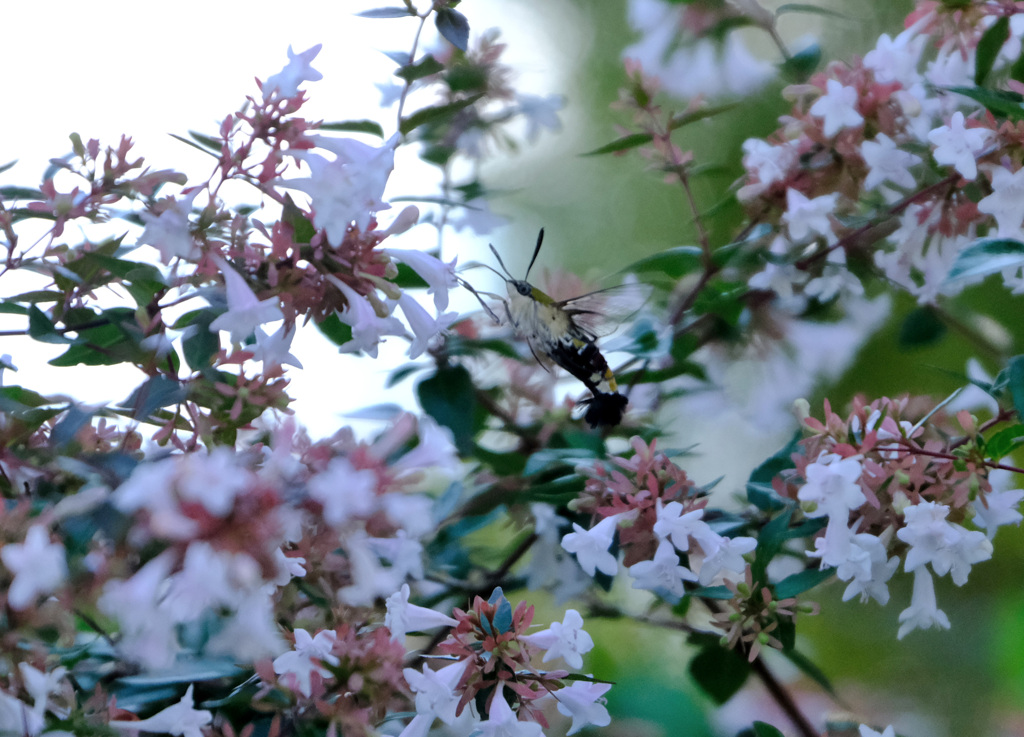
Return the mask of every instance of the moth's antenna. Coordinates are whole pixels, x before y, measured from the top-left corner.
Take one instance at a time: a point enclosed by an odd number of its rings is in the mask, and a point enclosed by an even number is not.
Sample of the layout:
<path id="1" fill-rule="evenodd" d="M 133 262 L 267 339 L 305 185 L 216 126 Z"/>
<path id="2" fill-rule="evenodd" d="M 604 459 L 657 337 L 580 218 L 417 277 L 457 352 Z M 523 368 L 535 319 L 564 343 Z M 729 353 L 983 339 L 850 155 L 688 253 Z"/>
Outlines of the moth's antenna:
<path id="1" fill-rule="evenodd" d="M 544 229 L 541 227 L 538 237 L 534 252 L 524 277 L 524 281 L 528 281 L 529 274 L 539 254 L 542 244 L 544 236 Z"/>
<path id="2" fill-rule="evenodd" d="M 496 323 L 500 324 L 501 320 L 494 312 L 484 301 L 480 293 L 469 283 L 460 277 L 456 276 L 457 281 L 462 286 L 472 293 L 477 299 L 483 308 L 487 313 Z"/>
<path id="3" fill-rule="evenodd" d="M 479 263 L 472 264 L 475 268 L 476 266 L 485 268 L 491 271 L 497 275 L 504 281 L 507 281 L 506 277 L 502 273 L 490 266 L 486 264 L 477 262 Z"/>
<path id="4" fill-rule="evenodd" d="M 489 244 L 490 249 L 495 256 L 499 264 L 509 279 L 515 280 L 514 278 L 504 264 L 501 258 L 493 244 Z M 505 278 L 503 275 L 502 277 L 504 280 Z"/>

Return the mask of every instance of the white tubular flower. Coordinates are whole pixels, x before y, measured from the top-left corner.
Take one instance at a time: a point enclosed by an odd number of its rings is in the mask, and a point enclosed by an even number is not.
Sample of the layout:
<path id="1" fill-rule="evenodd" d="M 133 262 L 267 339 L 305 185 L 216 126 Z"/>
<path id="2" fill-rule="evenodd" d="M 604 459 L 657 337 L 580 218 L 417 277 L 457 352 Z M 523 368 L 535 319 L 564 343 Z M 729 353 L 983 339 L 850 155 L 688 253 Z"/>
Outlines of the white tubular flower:
<path id="1" fill-rule="evenodd" d="M 521 721 L 512 710 L 502 693 L 504 684 L 499 682 L 490 703 L 487 721 L 481 722 L 478 726 L 478 734 L 482 737 L 544 737 L 543 728 L 539 723 L 530 721 Z"/>
<path id="2" fill-rule="evenodd" d="M 379 508 L 379 501 L 376 494 L 377 478 L 375 473 L 368 469 L 357 470 L 346 457 L 336 457 L 331 460 L 324 471 L 312 477 L 308 483 L 309 496 L 323 505 L 323 519 L 334 527 L 340 528 L 353 518 L 370 516 Z"/>
<path id="3" fill-rule="evenodd" d="M 611 718 L 605 706 L 604 694 L 611 688 L 611 684 L 580 681 L 574 681 L 567 687 L 559 690 L 551 695 L 556 699 L 558 711 L 564 715 L 572 718 L 572 724 L 567 734 L 572 735 L 589 726 L 605 727 L 611 723 Z"/>
<path id="4" fill-rule="evenodd" d="M 870 169 L 864 183 L 866 190 L 874 190 L 886 182 L 909 189 L 916 185 L 916 180 L 910 169 L 922 162 L 921 157 L 899 148 L 893 140 L 883 133 L 878 133 L 873 140 L 865 140 L 861 146 L 861 154 Z"/>
<path id="5" fill-rule="evenodd" d="M 679 563 L 678 553 L 672 543 L 667 540 L 663 540 L 658 546 L 652 560 L 636 562 L 628 569 L 630 577 L 634 579 L 633 588 L 655 591 L 663 591 L 674 597 L 681 597 L 685 594 L 684 581 L 697 581 L 697 574 Z"/>
<path id="6" fill-rule="evenodd" d="M 983 528 L 990 540 L 994 538 L 997 528 L 1004 525 L 1012 524 L 1019 525 L 1023 517 L 1017 508 L 1024 495 L 1024 490 L 1016 489 L 1015 490 L 993 491 L 986 495 L 983 500 L 979 498 L 972 505 L 976 515 L 974 522 L 979 526 Z"/>
<path id="7" fill-rule="evenodd" d="M 829 216 L 835 209 L 839 195 L 834 193 L 810 199 L 797 190 L 790 188 L 787 192 L 787 203 L 786 210 L 781 219 L 787 224 L 791 238 L 796 243 L 818 236 L 824 236 L 830 243 L 835 237 Z"/>
<path id="8" fill-rule="evenodd" d="M 683 513 L 683 504 L 673 501 L 663 506 L 662 500 L 658 498 L 656 507 L 657 519 L 652 530 L 661 538 L 669 540 L 680 552 L 688 552 L 691 537 L 698 538 L 710 529 L 702 519 L 704 510 L 698 509 Z"/>
<path id="9" fill-rule="evenodd" d="M 455 266 L 457 258 L 447 263 L 422 251 L 398 249 L 380 249 L 394 260 L 405 264 L 414 270 L 428 285 L 428 294 L 433 294 L 436 311 L 441 312 L 447 308 L 449 302 L 448 291 L 458 284 L 455 274 Z"/>
<path id="10" fill-rule="evenodd" d="M 429 665 L 424 665 L 421 672 L 408 668 L 403 669 L 403 674 L 412 691 L 416 694 L 415 703 L 417 714 L 430 719 L 439 718 L 447 724 L 452 725 L 455 721 L 460 694 L 455 692 L 455 688 L 464 673 L 469 662 L 468 659 L 455 662 L 445 666 L 436 671 L 431 670 Z"/>
<path id="11" fill-rule="evenodd" d="M 844 525 L 847 513 L 865 504 L 865 496 L 858 483 L 862 472 L 862 466 L 859 458 L 855 456 L 846 458 L 833 454 L 822 454 L 815 462 L 807 466 L 805 471 L 806 483 L 798 491 L 798 499 L 802 502 L 818 505 L 814 511 L 808 512 L 808 516 L 815 517 L 826 515 L 841 517 Z"/>
<path id="12" fill-rule="evenodd" d="M 404 325 L 394 316 L 381 317 L 377 315 L 367 298 L 357 292 L 332 274 L 325 277 L 338 288 L 346 298 L 347 304 L 345 309 L 337 314 L 342 323 L 349 325 L 352 329 L 352 339 L 339 347 L 339 352 L 352 352 L 363 351 L 375 359 L 378 354 L 378 344 L 383 336 L 391 335 L 398 336 L 407 334 Z"/>
<path id="13" fill-rule="evenodd" d="M 330 677 L 331 673 L 318 663 L 336 665 L 341 661 L 331 653 L 337 636 L 333 630 L 322 630 L 313 637 L 304 629 L 298 628 L 294 631 L 295 639 L 294 649 L 279 656 L 273 662 L 274 673 L 286 678 L 286 684 L 295 689 L 308 698 L 312 694 L 311 676 L 314 671 L 324 677 Z"/>
<path id="14" fill-rule="evenodd" d="M 24 543 L 11 543 L 0 548 L 0 561 L 14 575 L 14 579 L 7 592 L 7 603 L 13 609 L 19 611 L 27 608 L 34 603 L 38 596 L 51 593 L 63 583 L 67 576 L 66 552 L 62 544 L 50 541 L 50 534 L 45 526 L 37 524 L 28 529 Z"/>
<path id="15" fill-rule="evenodd" d="M 528 94 L 522 94 L 516 93 L 516 101 L 519 107 L 518 112 L 526 118 L 527 124 L 526 138 L 531 143 L 535 143 L 539 137 L 543 128 L 556 133 L 561 129 L 561 123 L 558 116 L 558 111 L 564 107 L 564 99 L 559 95 L 551 95 L 544 97 Z"/>
<path id="16" fill-rule="evenodd" d="M 317 153 L 302 150 L 293 154 L 310 166 L 310 177 L 279 181 L 279 186 L 305 191 L 310 197 L 314 213 L 313 222 L 317 228 L 324 229 L 330 246 L 339 247 L 352 223 L 361 230 L 366 230 L 373 213 L 390 208 L 382 199 L 388 179 L 394 167 L 394 154 L 398 139 L 397 135 L 378 149 L 353 139 L 313 136 L 309 137 L 319 149 L 327 150 L 336 156 L 333 161 Z"/>
<path id="17" fill-rule="evenodd" d="M 66 667 L 60 666 L 47 674 L 22 661 L 18 666 L 25 689 L 34 700 L 33 711 L 40 716 L 44 714 L 51 694 L 56 692 L 67 671 Z"/>
<path id="18" fill-rule="evenodd" d="M 287 52 L 289 60 L 288 64 L 279 72 L 269 77 L 262 85 L 263 100 L 267 100 L 274 94 L 281 98 L 291 98 L 299 93 L 299 85 L 306 81 L 317 81 L 321 79 L 323 74 L 309 66 L 321 49 L 323 44 L 317 44 L 305 51 L 295 54 L 290 44 Z"/>
<path id="19" fill-rule="evenodd" d="M 914 572 L 914 579 L 912 599 L 911 605 L 899 615 L 900 627 L 897 634 L 897 639 L 901 639 L 908 634 L 916 629 L 927 629 L 933 627 L 949 629 L 951 625 L 946 614 L 937 607 L 934 588 L 934 583 L 930 573 L 925 567 L 919 567 Z"/>
<path id="20" fill-rule="evenodd" d="M 573 522 L 574 532 L 564 535 L 561 544 L 566 551 L 576 555 L 580 566 L 592 577 L 598 569 L 607 575 L 614 575 L 618 569 L 616 558 L 609 552 L 620 515 L 613 515 L 602 520 L 589 531 Z"/>
<path id="21" fill-rule="evenodd" d="M 411 296 L 404 291 L 396 303 L 402 310 L 415 338 L 410 346 L 408 355 L 410 359 L 414 359 L 426 351 L 432 341 L 458 319 L 459 314 L 453 311 L 439 314 L 434 318 Z"/>
<path id="22" fill-rule="evenodd" d="M 391 640 L 403 642 L 408 632 L 421 631 L 443 626 L 451 627 L 457 625 L 457 621 L 453 618 L 431 609 L 409 603 L 410 589 L 409 584 L 403 584 L 399 590 L 387 598 L 386 605 L 385 625 L 391 633 Z"/>
<path id="23" fill-rule="evenodd" d="M 190 685 L 185 694 L 179 702 L 146 719 L 134 721 L 115 720 L 108 723 L 110 727 L 137 732 L 147 732 L 174 735 L 180 737 L 203 737 L 202 727 L 212 723 L 212 712 L 194 709 L 193 690 L 194 686 Z"/>
<path id="24" fill-rule="evenodd" d="M 1024 239 L 1024 215 L 1020 208 L 1020 203 L 1024 198 L 1024 167 L 1013 172 L 999 165 L 991 167 L 991 176 L 993 193 L 978 201 L 978 211 L 994 216 L 997 224 L 997 237 L 1001 238 Z"/>
<path id="25" fill-rule="evenodd" d="M 739 536 L 734 538 L 722 537 L 721 542 L 716 551 L 704 559 L 697 574 L 700 585 L 707 586 L 726 570 L 736 574 L 742 574 L 746 567 L 746 562 L 742 556 L 754 550 L 757 543 L 755 538 Z"/>
<path id="26" fill-rule="evenodd" d="M 582 656 L 594 648 L 594 642 L 590 635 L 582 629 L 583 619 L 577 610 L 569 609 L 565 614 L 561 623 L 553 622 L 549 628 L 529 635 L 521 636 L 520 640 L 546 650 L 542 662 L 546 662 L 561 656 L 572 669 L 582 668 L 583 664 Z"/>
<path id="27" fill-rule="evenodd" d="M 969 531 L 961 526 L 947 522 L 948 507 L 931 502 L 922 502 L 904 510 L 906 526 L 897 532 L 897 537 L 911 546 L 904 565 L 906 571 L 915 571 L 930 563 L 936 574 L 941 575 L 949 573 L 957 586 L 965 584 L 972 564 L 991 558 L 992 543 L 982 532 Z"/>
<path id="28" fill-rule="evenodd" d="M 885 546 L 878 537 L 865 533 L 858 533 L 851 538 L 851 554 L 848 567 L 840 565 L 837 571 L 838 578 L 850 582 L 843 594 L 844 602 L 859 595 L 861 601 L 865 602 L 871 597 L 881 605 L 887 604 L 889 597 L 887 583 L 894 574 L 899 564 L 899 557 L 887 557 Z"/>
<path id="29" fill-rule="evenodd" d="M 976 157 L 986 148 L 994 132 L 981 128 L 966 129 L 964 114 L 958 110 L 953 115 L 948 126 L 941 126 L 932 130 L 928 135 L 928 140 L 935 146 L 933 157 L 937 163 L 951 166 L 965 178 L 969 180 L 975 180 L 978 174 Z"/>
<path id="30" fill-rule="evenodd" d="M 261 361 L 265 372 L 287 364 L 302 369 L 301 361 L 290 352 L 291 344 L 295 334 L 295 326 L 288 327 L 284 322 L 279 329 L 272 335 L 268 336 L 261 328 L 255 330 L 256 342 L 253 359 L 257 361 Z"/>
<path id="31" fill-rule="evenodd" d="M 826 136 L 832 137 L 845 128 L 860 126 L 864 121 L 863 117 L 857 110 L 858 93 L 856 88 L 842 85 L 838 80 L 828 79 L 826 85 L 826 92 L 810 107 L 810 114 L 823 119 L 823 129 Z"/>
<path id="32" fill-rule="evenodd" d="M 230 332 L 232 342 L 240 343 L 253 333 L 263 323 L 282 320 L 284 316 L 276 297 L 260 301 L 245 281 L 223 258 L 215 254 L 211 257 L 224 276 L 227 295 L 228 310 L 210 323 L 209 329 L 213 332 L 225 330 Z"/>
<path id="33" fill-rule="evenodd" d="M 197 260 L 201 252 L 190 232 L 189 217 L 194 199 L 202 189 L 197 188 L 167 206 L 158 216 L 146 211 L 139 213 L 146 227 L 136 243 L 151 245 L 159 250 L 162 263 L 167 264 L 176 257 L 188 260 Z"/>

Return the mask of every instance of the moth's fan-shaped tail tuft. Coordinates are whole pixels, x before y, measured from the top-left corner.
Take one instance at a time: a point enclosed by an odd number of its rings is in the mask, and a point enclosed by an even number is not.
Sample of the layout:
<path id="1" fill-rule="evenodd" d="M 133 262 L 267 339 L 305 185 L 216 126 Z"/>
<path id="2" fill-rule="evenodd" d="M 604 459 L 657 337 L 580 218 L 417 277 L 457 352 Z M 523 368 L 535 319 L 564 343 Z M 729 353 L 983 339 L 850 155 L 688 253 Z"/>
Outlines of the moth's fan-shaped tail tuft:
<path id="1" fill-rule="evenodd" d="M 588 406 L 584 418 L 593 429 L 599 426 L 614 426 L 619 424 L 623 417 L 628 401 L 627 396 L 617 393 L 594 392 L 591 398 L 580 403 Z"/>

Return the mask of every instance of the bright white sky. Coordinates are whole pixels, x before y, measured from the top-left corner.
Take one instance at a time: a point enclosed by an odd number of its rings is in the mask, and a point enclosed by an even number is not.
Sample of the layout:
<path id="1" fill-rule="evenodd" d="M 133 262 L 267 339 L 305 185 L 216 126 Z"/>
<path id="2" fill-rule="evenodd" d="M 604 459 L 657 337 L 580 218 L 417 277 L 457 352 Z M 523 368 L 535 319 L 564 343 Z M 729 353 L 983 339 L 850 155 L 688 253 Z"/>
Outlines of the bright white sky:
<path id="1" fill-rule="evenodd" d="M 288 8 L 276 1 L 180 0 L 170 5 L 124 0 L 94 2 L 62 1 L 7 3 L 4 9 L 4 39 L 0 46 L 0 69 L 4 70 L 5 113 L 0 117 L 0 165 L 18 158 L 20 164 L 0 175 L 0 184 L 38 185 L 48 158 L 70 152 L 69 132 L 114 146 L 123 132 L 136 141 L 135 151 L 155 169 L 172 168 L 205 180 L 213 160 L 167 136 L 194 130 L 215 134 L 220 121 L 257 90 L 253 78 L 265 79 L 285 66 L 289 43 L 297 52 L 322 42 L 323 48 L 313 65 L 325 78 L 305 85 L 311 99 L 302 112 L 312 120 L 379 119 L 389 136 L 396 127 L 391 113 L 380 110 L 377 83 L 391 82 L 394 65 L 381 51 L 409 51 L 417 22 L 412 19 L 362 19 L 353 14 L 369 8 L 400 4 L 400 0 L 360 0 L 308 1 Z M 292 346 L 306 369 L 289 371 L 298 419 L 317 437 L 345 424 L 338 414 L 373 402 L 408 402 L 410 382 L 397 392 L 379 393 L 386 372 L 403 361 L 404 343 L 393 340 L 376 363 L 339 355 L 313 330 Z M 517 90 L 537 94 L 558 92 L 565 70 L 559 62 L 579 54 L 580 25 L 563 3 L 519 3 L 506 0 L 473 0 L 462 5 L 474 33 L 498 25 L 509 48 L 504 60 L 517 70 Z M 9 353 L 21 371 L 7 380 L 41 391 L 66 393 L 89 403 L 120 399 L 143 378 L 136 370 L 117 375 L 109 369 L 53 369 L 44 362 L 60 352 L 27 340 L 1 338 L 0 353 Z M 437 236 L 433 229 L 422 225 L 394 244 L 398 247 L 429 247 Z M 427 193 L 423 181 L 401 179 L 401 161 L 389 194 Z M 22 292 L 7 278 L 0 295 Z M 436 37 L 430 25 L 423 40 L 428 47 Z"/>

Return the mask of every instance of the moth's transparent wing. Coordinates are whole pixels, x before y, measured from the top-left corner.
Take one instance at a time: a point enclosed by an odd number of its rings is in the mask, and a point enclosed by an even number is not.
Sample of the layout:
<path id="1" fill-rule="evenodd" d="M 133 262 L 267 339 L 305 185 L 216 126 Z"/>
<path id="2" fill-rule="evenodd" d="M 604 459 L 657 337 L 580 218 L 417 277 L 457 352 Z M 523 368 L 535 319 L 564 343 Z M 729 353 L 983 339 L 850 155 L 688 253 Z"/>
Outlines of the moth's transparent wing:
<path id="1" fill-rule="evenodd" d="M 632 282 L 597 290 L 556 304 L 569 314 L 577 325 L 595 338 L 610 334 L 636 314 L 650 298 L 654 288 L 649 285 L 637 282 Z"/>

